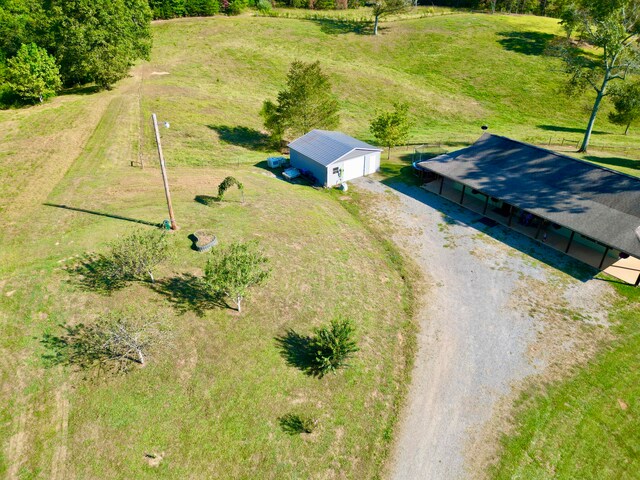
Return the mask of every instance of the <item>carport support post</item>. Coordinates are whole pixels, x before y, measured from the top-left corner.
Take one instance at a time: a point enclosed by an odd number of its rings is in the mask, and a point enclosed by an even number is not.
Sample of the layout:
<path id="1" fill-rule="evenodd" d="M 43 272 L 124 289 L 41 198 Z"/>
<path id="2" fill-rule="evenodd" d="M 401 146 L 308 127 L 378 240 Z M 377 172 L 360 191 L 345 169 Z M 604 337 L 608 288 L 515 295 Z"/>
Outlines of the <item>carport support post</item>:
<path id="1" fill-rule="evenodd" d="M 487 195 L 485 195 L 486 197 L 485 203 L 483 211 L 483 215 L 485 215 L 487 211 L 489 202 L 489 196 Z"/>
<path id="2" fill-rule="evenodd" d="M 640 286 L 640 275 L 639 273 L 638 277 L 637 281 L 636 281 L 634 286 L 636 287 Z"/>
<path id="3" fill-rule="evenodd" d="M 463 203 L 466 187 L 467 186 L 463 184 L 462 192 L 461 195 L 459 203 L 462 205 Z"/>
<path id="4" fill-rule="evenodd" d="M 540 220 L 539 226 L 536 232 L 535 238 L 536 240 L 538 239 L 542 229 L 544 225 L 544 221 L 543 219 L 539 217 L 539 222 Z"/>
<path id="5" fill-rule="evenodd" d="M 608 254 L 610 250 L 610 247 L 607 246 L 605 250 L 601 260 L 599 264 L 598 269 L 601 270 Z"/>
<path id="6" fill-rule="evenodd" d="M 570 234 L 569 242 L 565 250 L 565 254 L 567 254 L 569 251 L 574 238 L 575 232 L 576 231 L 572 231 L 571 236 Z"/>
<path id="7" fill-rule="evenodd" d="M 514 207 L 512 206 L 510 206 L 510 212 L 508 221 L 508 225 L 510 228 L 512 224 L 512 220 L 514 212 Z"/>
<path id="8" fill-rule="evenodd" d="M 444 176 L 441 176 L 441 181 L 439 189 L 439 195 L 442 195 L 443 190 Z"/>

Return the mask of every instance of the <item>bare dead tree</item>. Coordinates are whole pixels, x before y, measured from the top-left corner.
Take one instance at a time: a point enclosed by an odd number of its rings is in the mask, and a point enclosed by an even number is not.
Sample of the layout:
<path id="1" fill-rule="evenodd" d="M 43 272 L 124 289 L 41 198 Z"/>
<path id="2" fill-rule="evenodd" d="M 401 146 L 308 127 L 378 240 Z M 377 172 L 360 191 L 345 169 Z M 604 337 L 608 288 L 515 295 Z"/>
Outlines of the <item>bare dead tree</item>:
<path id="1" fill-rule="evenodd" d="M 82 369 L 97 367 L 119 371 L 128 371 L 133 364 L 145 365 L 151 351 L 157 348 L 167 340 L 169 333 L 158 316 L 153 316 L 113 312 L 101 316 L 93 324 L 80 324 L 76 326 L 65 326 L 66 333 L 58 337 L 47 333 L 41 342 L 50 349 L 45 358 L 52 364 L 60 364 L 76 366 Z"/>

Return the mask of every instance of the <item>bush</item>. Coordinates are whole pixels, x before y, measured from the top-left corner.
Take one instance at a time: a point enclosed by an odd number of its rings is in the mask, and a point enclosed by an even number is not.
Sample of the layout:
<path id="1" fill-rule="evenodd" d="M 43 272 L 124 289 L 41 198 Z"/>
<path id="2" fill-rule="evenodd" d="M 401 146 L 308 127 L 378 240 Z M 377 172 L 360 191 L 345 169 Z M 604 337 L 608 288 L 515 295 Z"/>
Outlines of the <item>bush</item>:
<path id="1" fill-rule="evenodd" d="M 215 15 L 219 13 L 220 7 L 218 0 L 187 0 L 185 6 L 185 10 L 186 16 L 211 16 Z"/>
<path id="2" fill-rule="evenodd" d="M 335 0 L 315 0 L 314 5 L 314 9 L 321 10 L 327 10 L 334 9 L 336 8 L 336 4 Z"/>
<path id="3" fill-rule="evenodd" d="M 339 369 L 348 365 L 346 362 L 351 355 L 359 350 L 353 337 L 354 329 L 352 322 L 348 319 L 337 318 L 331 321 L 329 326 L 323 327 L 315 331 L 316 335 L 311 338 L 309 348 L 313 354 L 314 369 L 317 376 L 321 377 L 329 373 L 334 373 Z"/>
<path id="4" fill-rule="evenodd" d="M 272 7 L 271 1 L 269 0 L 258 0 L 256 3 L 256 7 L 259 12 L 263 13 L 271 11 Z"/>
<path id="5" fill-rule="evenodd" d="M 225 13 L 229 15 L 237 15 L 241 13 L 247 6 L 247 0 L 223 0 L 222 5 Z"/>
<path id="6" fill-rule="evenodd" d="M 235 184 L 239 190 L 243 192 L 243 184 L 233 177 L 232 176 L 228 176 L 219 184 L 218 189 L 218 201 L 222 201 L 227 190 Z"/>
<path id="7" fill-rule="evenodd" d="M 54 58 L 49 55 L 45 50 L 32 43 L 27 45 L 23 44 L 16 55 L 7 61 L 7 80 L 10 87 L 18 96 L 24 100 L 33 102 L 40 101 L 54 96 L 61 87 L 61 82 L 59 70 Z"/>

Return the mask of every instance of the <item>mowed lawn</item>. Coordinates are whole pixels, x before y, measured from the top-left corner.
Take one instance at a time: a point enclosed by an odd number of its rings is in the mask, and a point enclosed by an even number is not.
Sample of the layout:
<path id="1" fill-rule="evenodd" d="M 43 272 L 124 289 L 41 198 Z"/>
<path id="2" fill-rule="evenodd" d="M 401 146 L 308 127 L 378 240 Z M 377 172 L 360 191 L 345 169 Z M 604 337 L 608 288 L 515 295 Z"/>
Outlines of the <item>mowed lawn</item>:
<path id="1" fill-rule="evenodd" d="M 552 19 L 464 14 L 388 23 L 377 38 L 307 20 L 244 17 L 179 20 L 154 24 L 155 44 L 151 61 L 140 65 L 111 92 L 66 94 L 42 106 L 0 112 L 0 209 L 4 222 L 0 237 L 0 405 L 0 475 L 17 478 L 374 478 L 382 473 L 411 354 L 412 334 L 405 265 L 394 249 L 342 204 L 356 200 L 275 179 L 259 163 L 272 153 L 261 130 L 260 105 L 282 88 L 290 61 L 319 59 L 331 77 L 343 108 L 341 130 L 367 140 L 370 117 L 399 100 L 409 100 L 415 120 L 412 139 L 454 142 L 477 137 L 484 122 L 495 132 L 543 142 L 550 135 L 580 137 L 590 97 L 570 100 L 557 93 L 562 76 L 556 61 L 540 55 L 545 41 L 562 32 Z M 120 377 L 100 377 L 44 366 L 43 334 L 61 332 L 59 325 L 90 321 L 103 311 L 129 308 L 160 312 L 172 327 L 171 341 L 151 358 L 148 366 Z M 145 226 L 108 216 L 118 215 L 155 224 L 167 216 L 149 119 L 151 111 L 172 125 L 162 131 L 179 230 L 170 238 L 176 256 L 159 270 L 157 285 L 133 284 L 110 295 L 84 288 L 80 277 L 69 269 L 85 251 L 104 251 L 109 241 Z M 200 227 L 214 230 L 223 245 L 237 239 L 259 239 L 275 269 L 269 283 L 253 292 L 242 315 L 194 300 L 191 281 L 202 273 L 207 256 L 190 251 L 187 235 Z M 354 319 L 360 351 L 345 371 L 318 381 L 287 365 L 274 340 L 290 329 L 302 334 L 340 314 Z M 209 207 L 193 201 L 196 195 L 215 195 L 217 184 L 230 173 L 245 183 L 246 203 L 232 190 L 227 202 Z M 288 413 L 309 414 L 319 420 L 316 432 L 308 436 L 289 436 L 282 431 L 277 419 Z M 631 145 L 639 138 L 619 136 L 602 114 L 594 141 Z M 614 156 L 611 165 L 637 170 L 635 160 Z M 144 454 L 163 455 L 159 468 L 150 467 Z M 129 166 L 142 159 L 146 168 Z M 58 206 L 91 210 L 93 214 Z"/>
<path id="2" fill-rule="evenodd" d="M 409 317 L 402 307 L 403 282 L 385 248 L 347 210 L 325 192 L 283 182 L 259 168 L 221 169 L 170 168 L 176 213 L 181 230 L 170 237 L 176 257 L 160 270 L 157 285 L 134 284 L 109 296 L 84 287 L 80 278 L 68 269 L 85 250 L 104 251 L 105 243 L 140 226 L 133 223 L 103 216 L 40 205 L 21 221 L 19 238 L 3 236 L 2 242 L 16 252 L 1 268 L 2 421 L 0 428 L 3 446 L 0 467 L 3 476 L 27 478 L 370 478 L 378 475 L 387 450 L 411 335 Z M 45 333 L 60 334 L 58 325 L 92 321 L 101 311 L 133 308 L 162 314 L 173 332 L 168 346 L 156 351 L 147 367 L 114 378 L 45 367 L 41 357 L 49 352 L 40 342 Z M 127 129 L 120 123 L 108 121 L 108 111 L 87 145 L 84 153 L 50 194 L 46 201 L 153 222 L 165 217 L 158 169 L 139 170 L 130 167 L 123 157 L 117 166 L 93 144 Z M 201 275 L 207 256 L 191 251 L 187 234 L 198 228 L 212 228 L 223 245 L 237 239 L 258 239 L 272 262 L 273 274 L 268 284 L 251 295 L 241 316 L 234 311 L 200 302 L 193 296 L 193 278 Z M 274 339 L 290 329 L 303 335 L 339 314 L 354 319 L 360 350 L 348 370 L 319 380 L 285 364 Z M 215 186 L 231 172 L 245 184 L 245 204 L 235 190 L 228 194 L 228 202 L 210 207 L 194 202 L 194 195 L 215 195 Z M 319 420 L 317 430 L 306 438 L 284 434 L 277 419 L 288 413 L 307 414 Z M 146 453 L 165 455 L 159 468 L 148 467 Z"/>

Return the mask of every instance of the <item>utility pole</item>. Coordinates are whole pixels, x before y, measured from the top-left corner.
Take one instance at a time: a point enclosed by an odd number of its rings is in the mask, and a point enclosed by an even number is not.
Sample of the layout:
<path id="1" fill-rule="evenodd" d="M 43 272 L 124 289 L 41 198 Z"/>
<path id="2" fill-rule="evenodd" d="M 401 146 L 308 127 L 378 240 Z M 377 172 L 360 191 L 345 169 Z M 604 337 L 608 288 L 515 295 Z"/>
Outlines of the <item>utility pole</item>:
<path id="1" fill-rule="evenodd" d="M 152 112 L 152 118 L 157 146 L 163 181 L 169 214 L 171 226 L 171 230 L 177 230 L 178 227 L 175 221 L 172 205 L 168 182 L 165 165 L 160 136 L 157 120 L 156 114 Z"/>

